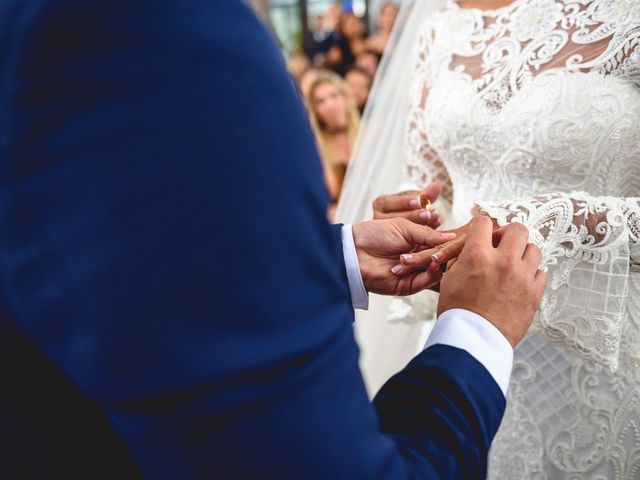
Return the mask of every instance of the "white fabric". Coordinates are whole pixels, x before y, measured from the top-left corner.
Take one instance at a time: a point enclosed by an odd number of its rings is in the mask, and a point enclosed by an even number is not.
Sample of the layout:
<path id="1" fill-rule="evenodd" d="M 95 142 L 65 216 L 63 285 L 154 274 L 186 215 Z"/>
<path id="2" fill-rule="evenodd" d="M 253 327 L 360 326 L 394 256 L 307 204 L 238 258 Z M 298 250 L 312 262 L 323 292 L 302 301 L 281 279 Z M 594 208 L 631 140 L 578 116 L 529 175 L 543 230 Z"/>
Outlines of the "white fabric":
<path id="1" fill-rule="evenodd" d="M 361 273 L 352 231 L 352 224 L 343 225 L 341 232 L 343 248 L 343 253 L 347 275 L 352 301 L 353 308 L 357 309 L 368 310 L 369 302 L 368 294 L 364 285 Z"/>
<path id="2" fill-rule="evenodd" d="M 452 309 L 442 313 L 438 318 L 424 348 L 438 344 L 451 346 L 465 350 L 481 363 L 488 370 L 506 397 L 512 370 L 514 352 L 511 345 L 501 332 L 492 324 L 480 315 L 463 309 Z"/>
<path id="3" fill-rule="evenodd" d="M 511 5 L 491 11 L 463 9 L 450 0 L 440 12 L 418 19 L 410 51 L 415 52 L 413 63 L 401 73 L 412 79 L 405 102 L 379 115 L 395 122 L 404 110 L 404 128 L 399 134 L 397 125 L 362 133 L 393 145 L 401 138 L 402 148 L 390 153 L 381 173 L 394 180 L 402 173 L 419 186 L 437 177 L 445 183 L 445 227 L 467 223 L 474 202 L 502 224 L 517 220 L 530 226 L 531 240 L 542 246 L 550 281 L 535 328 L 516 349 L 505 417 L 491 450 L 489 479 L 619 480 L 640 478 L 640 174 L 640 2 L 636 0 L 515 0 Z M 358 337 L 367 355 L 362 365 L 372 392 L 420 349 L 434 309 L 422 299 L 398 300 L 383 312 L 376 309 L 378 298 L 370 296 L 370 312 L 360 316 Z M 358 162 L 366 162 L 366 153 L 356 152 L 354 168 L 347 177 L 345 201 L 386 193 L 366 176 L 358 176 Z M 390 356 L 380 345 L 391 338 L 405 349 Z M 340 206 L 339 211 L 366 212 L 364 206 Z"/>

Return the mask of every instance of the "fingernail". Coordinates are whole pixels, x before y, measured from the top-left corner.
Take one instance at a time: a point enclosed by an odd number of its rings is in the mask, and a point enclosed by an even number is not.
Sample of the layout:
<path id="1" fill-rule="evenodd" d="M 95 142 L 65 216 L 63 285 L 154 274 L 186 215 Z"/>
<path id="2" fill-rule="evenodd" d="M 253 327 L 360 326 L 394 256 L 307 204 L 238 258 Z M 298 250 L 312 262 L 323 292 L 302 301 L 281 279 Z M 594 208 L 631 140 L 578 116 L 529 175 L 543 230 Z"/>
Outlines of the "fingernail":
<path id="1" fill-rule="evenodd" d="M 414 255 L 412 254 L 404 254 L 400 256 L 406 261 L 411 261 L 414 257 Z"/>
<path id="2" fill-rule="evenodd" d="M 429 211 L 424 211 L 419 214 L 420 218 L 424 220 L 431 220 L 431 212 Z"/>
<path id="3" fill-rule="evenodd" d="M 433 253 L 432 258 L 433 262 L 438 263 L 444 257 L 444 253 L 442 252 L 438 252 L 434 254 Z"/>
<path id="4" fill-rule="evenodd" d="M 433 210 L 431 211 L 432 215 L 432 219 L 433 218 L 435 219 L 439 217 L 439 212 L 437 210 Z"/>
<path id="5" fill-rule="evenodd" d="M 416 208 L 420 207 L 420 200 L 416 198 L 415 198 L 410 201 L 410 205 L 412 208 Z"/>
<path id="6" fill-rule="evenodd" d="M 399 274 L 402 271 L 403 267 L 402 265 L 395 265 L 395 266 L 391 268 L 391 272 L 395 274 Z"/>

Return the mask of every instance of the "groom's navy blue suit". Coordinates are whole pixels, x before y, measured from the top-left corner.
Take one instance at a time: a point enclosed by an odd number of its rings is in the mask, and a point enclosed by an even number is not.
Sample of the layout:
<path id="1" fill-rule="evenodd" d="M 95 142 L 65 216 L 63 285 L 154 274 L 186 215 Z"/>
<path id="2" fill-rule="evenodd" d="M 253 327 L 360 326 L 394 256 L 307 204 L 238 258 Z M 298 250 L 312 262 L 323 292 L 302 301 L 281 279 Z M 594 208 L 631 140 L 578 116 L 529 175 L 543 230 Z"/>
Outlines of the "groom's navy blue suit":
<path id="1" fill-rule="evenodd" d="M 426 350 L 383 388 L 371 406 L 357 366 L 358 352 L 351 329 L 353 317 L 339 230 L 324 220 L 327 203 L 321 168 L 304 112 L 275 44 L 240 0 L 6 0 L 0 8 L 0 139 L 0 289 L 3 310 L 0 320 L 0 478 L 229 478 L 328 479 L 481 478 L 485 476 L 487 450 L 504 412 L 504 396 L 487 370 L 465 351 L 439 345 Z"/>

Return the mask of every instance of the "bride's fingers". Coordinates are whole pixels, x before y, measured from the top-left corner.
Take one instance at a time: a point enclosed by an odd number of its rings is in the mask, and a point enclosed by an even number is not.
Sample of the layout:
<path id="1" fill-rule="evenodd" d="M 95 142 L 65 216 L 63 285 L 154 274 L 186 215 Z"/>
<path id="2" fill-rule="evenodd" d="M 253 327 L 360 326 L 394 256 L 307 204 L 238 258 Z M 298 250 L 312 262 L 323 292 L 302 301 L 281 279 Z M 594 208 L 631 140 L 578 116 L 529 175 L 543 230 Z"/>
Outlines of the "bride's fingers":
<path id="1" fill-rule="evenodd" d="M 385 213 L 374 211 L 374 219 L 388 219 L 402 217 L 416 224 L 429 226 L 435 229 L 434 222 L 439 222 L 439 215 L 436 210 L 414 209 L 415 210 L 400 211 Z"/>
<path id="2" fill-rule="evenodd" d="M 419 191 L 411 191 L 409 192 L 405 192 L 401 194 L 387 195 L 383 195 L 375 199 L 373 203 L 373 208 L 374 212 L 378 212 L 380 214 L 385 214 L 415 210 L 421 208 L 419 197 L 420 193 Z"/>
<path id="3" fill-rule="evenodd" d="M 431 202 L 435 202 L 438 199 L 442 192 L 443 188 L 442 184 L 438 181 L 434 181 L 424 187 L 421 193 L 429 198 Z"/>
<path id="4" fill-rule="evenodd" d="M 438 284 L 442 277 L 442 275 L 438 268 L 427 268 L 425 271 L 418 272 L 400 279 L 400 283 L 404 283 L 402 290 L 409 294 L 413 294 L 426 289 L 431 288 Z"/>
<path id="5" fill-rule="evenodd" d="M 427 266 L 432 263 L 443 264 L 453 259 L 458 257 L 464 246 L 466 237 L 464 234 L 451 241 L 441 244 L 429 249 L 407 254 L 401 255 L 400 259 L 400 263 L 406 267 L 418 268 Z"/>

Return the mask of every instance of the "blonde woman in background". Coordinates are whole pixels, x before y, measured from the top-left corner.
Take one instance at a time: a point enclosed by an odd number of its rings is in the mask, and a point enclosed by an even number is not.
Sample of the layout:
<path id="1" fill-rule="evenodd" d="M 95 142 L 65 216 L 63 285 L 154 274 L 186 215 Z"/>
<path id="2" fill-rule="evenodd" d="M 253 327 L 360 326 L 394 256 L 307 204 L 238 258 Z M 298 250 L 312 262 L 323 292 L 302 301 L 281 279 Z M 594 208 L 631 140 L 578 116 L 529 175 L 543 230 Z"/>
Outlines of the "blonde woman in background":
<path id="1" fill-rule="evenodd" d="M 311 125 L 314 132 L 323 161 L 325 180 L 331 199 L 330 218 L 332 218 L 341 191 L 345 173 L 360 123 L 360 115 L 358 110 L 345 82 L 336 73 L 325 71 L 320 71 L 310 87 L 306 99 Z"/>

